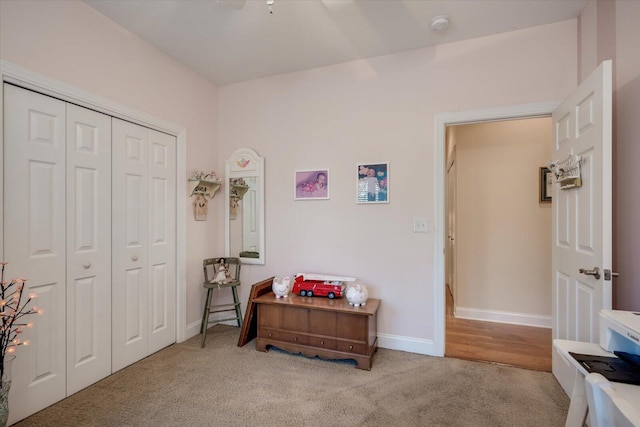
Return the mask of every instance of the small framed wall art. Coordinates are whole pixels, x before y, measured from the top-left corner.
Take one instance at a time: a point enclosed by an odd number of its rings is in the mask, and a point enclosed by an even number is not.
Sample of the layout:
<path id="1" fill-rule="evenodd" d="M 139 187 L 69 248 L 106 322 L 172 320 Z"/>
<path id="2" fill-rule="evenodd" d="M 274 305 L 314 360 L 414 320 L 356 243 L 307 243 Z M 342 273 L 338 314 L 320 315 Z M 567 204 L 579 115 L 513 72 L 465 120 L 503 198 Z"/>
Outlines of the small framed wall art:
<path id="1" fill-rule="evenodd" d="M 548 167 L 539 167 L 539 202 L 541 203 L 552 202 L 553 182 L 553 174 Z"/>
<path id="2" fill-rule="evenodd" d="M 357 203 L 363 204 L 378 203 L 389 203 L 389 162 L 385 163 L 374 163 L 358 164 L 356 168 L 357 178 Z"/>
<path id="3" fill-rule="evenodd" d="M 329 169 L 316 169 L 314 170 L 303 170 L 294 172 L 294 180 L 295 184 L 294 191 L 294 200 L 308 200 L 329 199 L 330 180 Z"/>

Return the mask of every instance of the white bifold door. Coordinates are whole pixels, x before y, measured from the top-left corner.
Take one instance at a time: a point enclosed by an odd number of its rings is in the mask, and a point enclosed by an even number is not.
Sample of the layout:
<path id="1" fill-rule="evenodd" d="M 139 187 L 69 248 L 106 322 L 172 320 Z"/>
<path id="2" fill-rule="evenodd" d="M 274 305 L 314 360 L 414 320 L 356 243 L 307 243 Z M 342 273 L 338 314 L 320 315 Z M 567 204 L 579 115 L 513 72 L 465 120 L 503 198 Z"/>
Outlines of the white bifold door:
<path id="1" fill-rule="evenodd" d="M 9 264 L 6 271 L 10 277 L 27 276 L 27 289 L 38 294 L 32 304 L 44 309 L 44 314 L 32 317 L 35 327 L 23 333 L 31 342 L 30 347 L 19 347 L 14 365 L 10 400 L 10 422 L 23 418 L 79 390 L 111 373 L 111 136 L 111 117 L 17 87 L 4 85 L 4 255 Z"/>
<path id="2" fill-rule="evenodd" d="M 114 305 L 113 332 L 113 372 L 175 342 L 175 238 L 175 137 L 137 125 L 113 118 L 113 301 Z"/>
<path id="3" fill-rule="evenodd" d="M 27 277 L 28 292 L 35 292 L 37 297 L 32 304 L 45 310 L 42 315 L 33 316 L 34 328 L 26 330 L 21 338 L 30 340 L 31 346 L 17 348 L 10 398 L 10 424 L 20 420 L 78 391 L 120 369 L 174 342 L 176 334 L 175 232 L 176 192 L 176 141 L 175 137 L 9 84 L 4 84 L 3 205 L 3 246 L 7 277 Z"/>

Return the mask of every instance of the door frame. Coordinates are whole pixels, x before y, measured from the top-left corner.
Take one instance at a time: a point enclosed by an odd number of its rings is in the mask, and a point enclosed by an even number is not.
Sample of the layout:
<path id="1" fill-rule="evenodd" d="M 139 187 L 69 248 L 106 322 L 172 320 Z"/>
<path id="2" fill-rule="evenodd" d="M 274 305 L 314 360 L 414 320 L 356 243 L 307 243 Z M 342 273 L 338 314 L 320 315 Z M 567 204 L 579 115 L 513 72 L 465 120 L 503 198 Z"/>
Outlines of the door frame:
<path id="1" fill-rule="evenodd" d="M 434 167 L 434 239 L 433 278 L 434 288 L 433 311 L 434 315 L 433 322 L 434 327 L 433 348 L 433 355 L 443 357 L 445 349 L 446 284 L 445 267 L 446 234 L 447 230 L 445 213 L 446 209 L 446 126 L 453 125 L 542 117 L 550 117 L 555 109 L 561 104 L 560 100 L 538 103 L 517 105 L 437 114 L 434 121 L 434 138 L 435 144 Z"/>
<path id="2" fill-rule="evenodd" d="M 186 236 L 187 195 L 185 185 L 179 185 L 178 178 L 186 176 L 186 149 L 187 143 L 186 128 L 105 98 L 99 96 L 4 60 L 0 60 L 0 67 L 1 83 L 9 83 L 50 96 L 124 120 L 171 135 L 176 137 L 176 278 L 176 342 L 181 342 L 187 340 L 186 305 L 186 255 L 187 251 Z M 4 223 L 3 212 L 3 179 L 4 175 L 3 162 L 4 132 L 0 132 L 0 225 L 0 239 L 4 242 L 3 227 Z M 3 110 L 4 86 L 0 87 L 0 128 L 4 129 L 3 120 L 4 114 Z M 3 245 L 0 245 L 0 259 L 4 259 Z"/>

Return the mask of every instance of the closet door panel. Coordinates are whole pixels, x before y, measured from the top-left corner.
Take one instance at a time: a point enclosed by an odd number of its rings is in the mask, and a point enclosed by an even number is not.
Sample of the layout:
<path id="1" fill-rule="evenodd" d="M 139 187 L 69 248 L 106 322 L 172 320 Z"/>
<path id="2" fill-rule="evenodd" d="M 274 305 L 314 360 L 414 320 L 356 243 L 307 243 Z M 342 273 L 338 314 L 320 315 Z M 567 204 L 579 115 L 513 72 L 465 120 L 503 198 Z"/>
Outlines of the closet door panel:
<path id="1" fill-rule="evenodd" d="M 114 372 L 142 358 L 147 356 L 148 326 L 148 284 L 147 255 L 148 235 L 147 231 L 148 213 L 148 129 L 115 118 L 112 119 L 113 131 L 112 143 L 113 147 L 112 181 L 113 185 L 112 210 L 112 275 L 113 279 L 112 324 L 112 368 Z"/>
<path id="2" fill-rule="evenodd" d="M 124 305 L 125 321 L 125 332 L 124 337 L 125 341 L 125 345 L 132 346 L 136 344 L 146 344 L 141 341 L 145 339 L 145 332 L 143 328 L 146 324 L 144 317 L 146 310 L 141 310 L 141 306 L 146 293 L 146 276 L 142 268 L 131 268 L 126 271 L 125 298 Z"/>
<path id="3" fill-rule="evenodd" d="M 67 227 L 67 394 L 72 394 L 111 374 L 111 117 L 103 114 L 67 103 L 67 205 L 66 209 Z"/>
<path id="4" fill-rule="evenodd" d="M 150 129 L 149 133 L 150 143 L 150 151 L 149 174 L 150 183 L 148 203 L 150 207 L 149 214 L 149 275 L 150 281 L 149 320 L 150 329 L 149 344 L 149 354 L 157 351 L 175 342 L 176 326 L 175 240 L 176 221 L 175 217 L 176 193 L 175 183 L 176 179 L 175 159 L 176 153 L 176 138 Z"/>
<path id="5" fill-rule="evenodd" d="M 21 338 L 31 342 L 30 347 L 17 347 L 17 356 L 13 368 L 13 378 L 10 396 L 10 423 L 29 415 L 65 397 L 65 271 L 66 267 L 65 181 L 65 104 L 61 101 L 6 84 L 4 88 L 4 246 L 5 261 L 10 262 L 6 269 L 7 277 L 27 277 L 25 293 L 35 292 L 39 294 L 32 304 L 43 309 L 43 314 L 29 319 L 35 323 L 33 329 L 26 329 Z"/>

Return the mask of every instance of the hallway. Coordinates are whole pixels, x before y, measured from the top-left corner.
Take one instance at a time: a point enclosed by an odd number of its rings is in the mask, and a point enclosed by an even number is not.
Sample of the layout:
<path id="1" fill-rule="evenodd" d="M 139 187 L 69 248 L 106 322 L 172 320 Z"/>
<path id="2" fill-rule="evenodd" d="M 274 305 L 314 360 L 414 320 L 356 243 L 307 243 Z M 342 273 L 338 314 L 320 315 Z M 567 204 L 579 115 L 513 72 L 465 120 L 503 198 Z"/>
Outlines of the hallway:
<path id="1" fill-rule="evenodd" d="M 535 370 L 551 372 L 551 348 L 552 342 L 551 329 L 463 319 L 458 319 L 453 316 L 453 298 L 447 286 L 446 297 L 446 337 L 445 356 L 462 359 L 486 361 Z"/>

